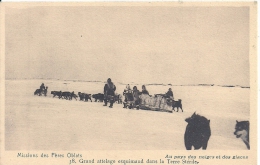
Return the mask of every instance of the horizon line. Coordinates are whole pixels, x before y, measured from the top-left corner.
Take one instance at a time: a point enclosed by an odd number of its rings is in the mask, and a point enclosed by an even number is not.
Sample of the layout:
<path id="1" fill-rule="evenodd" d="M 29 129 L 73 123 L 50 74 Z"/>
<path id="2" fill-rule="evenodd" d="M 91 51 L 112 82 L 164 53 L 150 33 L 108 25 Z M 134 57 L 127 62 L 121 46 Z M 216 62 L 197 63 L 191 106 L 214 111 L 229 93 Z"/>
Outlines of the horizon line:
<path id="1" fill-rule="evenodd" d="M 128 84 L 135 85 L 139 85 L 141 84 L 149 86 L 150 85 L 154 85 L 171 86 L 211 86 L 228 87 L 237 87 L 246 88 L 250 88 L 250 86 L 237 85 L 229 84 L 222 84 L 224 85 L 208 83 L 188 84 L 181 84 L 163 83 L 141 83 L 131 82 L 129 83 L 119 82 L 115 81 L 118 83 L 122 85 L 126 85 Z M 105 81 L 95 80 L 87 80 L 75 79 L 67 80 L 63 79 L 49 78 L 5 78 L 5 80 L 37 80 L 42 80 L 40 79 L 47 80 L 53 80 L 64 81 L 81 82 L 99 82 L 106 83 Z"/>

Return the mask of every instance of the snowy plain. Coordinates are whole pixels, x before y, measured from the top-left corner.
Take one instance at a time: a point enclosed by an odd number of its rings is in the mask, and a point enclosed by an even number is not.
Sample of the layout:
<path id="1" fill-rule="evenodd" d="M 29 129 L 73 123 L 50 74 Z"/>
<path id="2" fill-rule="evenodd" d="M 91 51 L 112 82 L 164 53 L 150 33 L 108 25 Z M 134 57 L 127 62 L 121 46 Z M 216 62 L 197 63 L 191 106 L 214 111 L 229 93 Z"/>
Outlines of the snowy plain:
<path id="1" fill-rule="evenodd" d="M 207 150 L 248 150 L 241 139 L 237 139 L 234 134 L 234 128 L 237 120 L 250 120 L 250 89 L 238 87 L 202 86 L 181 86 L 159 85 L 146 85 L 149 94 L 166 93 L 168 88 L 172 88 L 176 100 L 181 98 L 184 112 L 172 112 L 174 113 L 143 110 L 124 109 L 122 104 L 115 104 L 112 109 L 103 106 L 103 103 L 95 102 L 84 102 L 77 100 L 66 100 L 52 97 L 51 91 L 74 91 L 75 93 L 82 92 L 93 94 L 98 93 L 102 93 L 104 82 L 87 82 L 42 79 L 6 80 L 5 85 L 5 146 L 6 150 L 185 150 L 184 141 L 184 134 L 187 124 L 184 120 L 195 112 L 206 117 L 210 120 L 211 134 Z M 39 88 L 42 82 L 48 87 L 48 93 L 46 97 L 42 96 L 34 96 L 34 91 Z M 122 94 L 125 85 L 115 82 L 117 88 L 116 92 Z M 142 84 L 137 84 L 139 91 Z M 130 84 L 132 88 L 136 84 Z"/>

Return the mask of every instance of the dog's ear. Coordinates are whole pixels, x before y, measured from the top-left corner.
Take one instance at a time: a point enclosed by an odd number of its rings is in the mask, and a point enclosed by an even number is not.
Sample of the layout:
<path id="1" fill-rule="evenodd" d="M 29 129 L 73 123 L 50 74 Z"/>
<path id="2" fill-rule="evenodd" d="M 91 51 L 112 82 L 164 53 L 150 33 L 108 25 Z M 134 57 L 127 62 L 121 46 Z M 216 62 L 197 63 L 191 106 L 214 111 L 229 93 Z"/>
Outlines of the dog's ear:
<path id="1" fill-rule="evenodd" d="M 208 123 L 210 123 L 210 120 L 208 120 Z"/>
<path id="2" fill-rule="evenodd" d="M 238 123 L 237 119 L 236 122 L 237 123 Z"/>

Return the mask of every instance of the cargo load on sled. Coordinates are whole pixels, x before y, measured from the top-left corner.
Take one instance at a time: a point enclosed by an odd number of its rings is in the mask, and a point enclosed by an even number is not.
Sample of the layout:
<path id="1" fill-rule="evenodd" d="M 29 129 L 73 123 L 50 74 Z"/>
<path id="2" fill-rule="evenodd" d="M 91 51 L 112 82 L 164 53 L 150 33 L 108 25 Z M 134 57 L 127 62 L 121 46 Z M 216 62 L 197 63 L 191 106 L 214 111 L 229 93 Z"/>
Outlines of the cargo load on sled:
<path id="1" fill-rule="evenodd" d="M 167 99 L 164 95 L 160 95 L 150 96 L 146 94 L 142 94 L 141 96 L 140 94 L 140 109 L 149 110 L 159 111 L 172 112 L 172 99 L 168 98 Z"/>

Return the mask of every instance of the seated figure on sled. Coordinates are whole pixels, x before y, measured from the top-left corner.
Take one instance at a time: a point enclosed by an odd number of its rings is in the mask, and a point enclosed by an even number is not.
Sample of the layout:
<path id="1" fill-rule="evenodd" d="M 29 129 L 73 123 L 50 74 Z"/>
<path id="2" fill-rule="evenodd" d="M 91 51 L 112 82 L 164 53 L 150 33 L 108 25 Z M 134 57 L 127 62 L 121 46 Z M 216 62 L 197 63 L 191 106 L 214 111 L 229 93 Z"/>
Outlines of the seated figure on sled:
<path id="1" fill-rule="evenodd" d="M 145 86 L 146 85 L 142 85 L 142 90 L 139 97 L 140 98 L 139 103 L 140 109 L 149 110 L 150 110 L 150 105 L 152 101 L 153 97 L 150 96 L 148 91 Z"/>
<path id="2" fill-rule="evenodd" d="M 172 104 L 172 103 L 174 99 L 173 93 L 171 88 L 170 87 L 167 93 L 166 93 L 164 97 L 165 97 L 168 105 Z"/>
<path id="3" fill-rule="evenodd" d="M 110 103 L 109 109 L 110 108 L 114 107 L 113 106 L 115 94 L 116 87 L 113 82 L 112 82 L 110 78 L 108 78 L 107 82 L 104 87 L 104 102 L 105 102 L 104 106 L 108 106 L 107 105 L 108 100 Z"/>
<path id="4" fill-rule="evenodd" d="M 170 99 L 174 100 L 173 93 L 171 88 L 170 87 L 168 91 L 165 95 L 166 98 L 170 98 Z"/>

